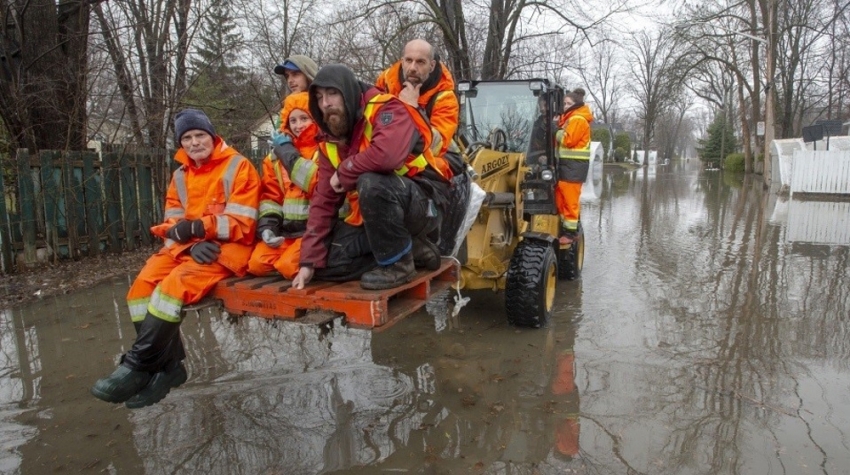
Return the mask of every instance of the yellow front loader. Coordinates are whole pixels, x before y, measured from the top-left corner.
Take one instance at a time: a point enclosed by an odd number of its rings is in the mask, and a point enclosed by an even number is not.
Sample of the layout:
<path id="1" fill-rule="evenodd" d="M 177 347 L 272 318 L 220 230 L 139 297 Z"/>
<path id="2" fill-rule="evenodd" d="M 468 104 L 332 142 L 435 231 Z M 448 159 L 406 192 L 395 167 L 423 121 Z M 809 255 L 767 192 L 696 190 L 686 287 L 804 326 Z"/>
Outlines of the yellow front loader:
<path id="1" fill-rule="evenodd" d="M 572 244 L 561 249 L 558 243 L 560 224 L 554 193 L 557 176 L 557 154 L 554 137 L 557 114 L 562 109 L 563 89 L 543 79 L 527 80 L 481 81 L 460 81 L 458 90 L 461 112 L 458 139 L 465 160 L 473 171 L 473 181 L 487 194 L 479 212 L 458 253 L 461 265 L 460 288 L 505 290 L 507 320 L 514 325 L 539 327 L 545 324 L 551 316 L 558 279 L 574 279 L 580 277 L 584 253 L 584 237 L 580 225 L 578 237 Z"/>

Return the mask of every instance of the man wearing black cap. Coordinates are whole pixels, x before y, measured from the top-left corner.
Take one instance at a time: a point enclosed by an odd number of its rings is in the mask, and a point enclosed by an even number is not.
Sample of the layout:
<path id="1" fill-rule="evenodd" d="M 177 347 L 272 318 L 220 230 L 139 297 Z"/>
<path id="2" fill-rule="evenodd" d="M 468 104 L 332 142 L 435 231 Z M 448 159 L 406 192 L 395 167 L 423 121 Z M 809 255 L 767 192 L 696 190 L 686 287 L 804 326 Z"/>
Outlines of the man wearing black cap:
<path id="1" fill-rule="evenodd" d="M 293 280 L 293 288 L 302 288 L 316 275 L 322 278 L 339 265 L 338 254 L 345 258 L 361 253 L 371 253 L 377 266 L 360 277 L 361 288 L 369 289 L 386 289 L 396 287 L 410 281 L 415 273 L 413 237 L 429 235 L 439 224 L 440 214 L 448 199 L 451 170 L 444 159 L 433 155 L 428 145 L 432 139 L 430 125 L 421 113 L 398 99 L 356 79 L 352 71 L 343 65 L 327 65 L 320 70 L 309 89 L 310 111 L 320 128 L 318 181 L 311 203 L 306 233 L 303 237 L 299 272 Z M 367 246 L 339 246 L 339 238 L 353 228 L 365 234 Z M 439 266 L 439 253 L 420 258 L 421 264 L 432 269 Z M 347 195 L 350 207 L 343 223 L 337 223 L 338 212 Z M 325 241 L 330 235 L 332 243 Z"/>
<path id="2" fill-rule="evenodd" d="M 121 357 L 121 363 L 111 375 L 96 382 L 90 391 L 96 398 L 113 403 L 126 403 L 127 408 L 138 408 L 154 404 L 166 396 L 170 390 L 186 381 L 187 373 L 182 361 L 185 354 L 179 330 L 183 306 L 198 302 L 223 278 L 246 273 L 255 233 L 260 182 L 258 174 L 253 165 L 219 137 L 208 117 L 201 110 L 185 109 L 177 114 L 174 120 L 175 138 L 180 145 L 174 160 L 182 165 L 174 172 L 166 197 L 163 223 L 152 227 L 151 233 L 165 240 L 163 248 L 149 259 L 131 286 L 127 298 L 130 315 L 138 334 L 131 349 Z"/>

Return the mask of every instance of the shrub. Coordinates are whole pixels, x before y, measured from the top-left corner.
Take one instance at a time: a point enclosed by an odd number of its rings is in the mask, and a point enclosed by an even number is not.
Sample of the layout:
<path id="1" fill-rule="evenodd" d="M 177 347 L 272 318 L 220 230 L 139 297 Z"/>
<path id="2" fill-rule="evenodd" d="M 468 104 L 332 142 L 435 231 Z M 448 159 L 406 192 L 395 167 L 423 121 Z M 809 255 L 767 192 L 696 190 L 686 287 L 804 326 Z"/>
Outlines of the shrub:
<path id="1" fill-rule="evenodd" d="M 725 171 L 736 172 L 744 172 L 744 154 L 738 153 L 734 153 L 726 156 L 723 167 Z"/>
<path id="2" fill-rule="evenodd" d="M 627 153 L 625 149 L 621 147 L 617 147 L 614 152 L 614 158 L 616 162 L 623 162 L 627 155 Z"/>

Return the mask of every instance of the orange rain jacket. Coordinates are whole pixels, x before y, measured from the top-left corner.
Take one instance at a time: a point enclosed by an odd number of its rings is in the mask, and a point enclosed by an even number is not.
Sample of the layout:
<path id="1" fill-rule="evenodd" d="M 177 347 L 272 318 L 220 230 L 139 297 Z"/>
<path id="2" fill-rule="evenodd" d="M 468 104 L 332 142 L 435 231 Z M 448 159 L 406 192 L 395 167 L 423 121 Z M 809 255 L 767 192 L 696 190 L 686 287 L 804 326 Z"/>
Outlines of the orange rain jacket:
<path id="1" fill-rule="evenodd" d="M 299 109 L 309 114 L 309 96 L 307 91 L 288 95 L 282 106 L 280 132 L 289 135 L 299 156 L 293 162 L 291 175 L 280 159 L 271 151 L 263 161 L 262 188 L 260 202 L 260 216 L 278 216 L 283 224 L 284 241 L 278 248 L 273 248 L 261 241 L 257 243 L 249 261 L 249 272 L 262 277 L 277 271 L 287 279 L 291 279 L 298 273 L 301 244 L 301 235 L 306 227 L 309 207 L 309 201 L 318 179 L 316 160 L 318 127 L 315 122 L 306 128 L 296 137 L 289 127 L 289 117 L 294 110 Z"/>
<path id="2" fill-rule="evenodd" d="M 455 85 L 451 73 L 444 64 L 439 63 L 439 72 L 436 68 L 432 75 L 423 87 L 428 87 L 424 90 L 420 89 L 418 105 L 428 116 L 435 140 L 439 135 L 440 141 L 439 148 L 431 147 L 435 155 L 442 156 L 446 153 L 457 130 L 459 117 L 459 104 L 454 89 Z M 397 97 L 403 88 L 405 79 L 400 60 L 378 76 L 374 86 Z M 431 86 L 427 85 L 431 82 L 431 77 L 435 77 L 435 83 Z"/>
<path id="3" fill-rule="evenodd" d="M 559 180 L 583 183 L 586 178 L 589 166 L 591 133 L 590 124 L 593 120 L 593 116 L 589 107 L 584 104 L 561 115 L 558 124 L 560 129 L 556 134 L 556 138 L 559 149 Z"/>
<path id="4" fill-rule="evenodd" d="M 292 177 L 275 153 L 269 153 L 263 161 L 262 187 L 260 199 L 260 217 L 271 215 L 280 216 L 284 222 L 291 221 L 301 221 L 302 223 L 294 224 L 290 232 L 300 234 L 306 225 L 307 213 L 307 205 L 317 180 L 316 152 L 318 148 L 316 138 L 319 130 L 315 122 L 309 126 L 296 138 L 289 126 L 289 116 L 297 108 L 309 114 L 309 96 L 307 91 L 288 95 L 282 107 L 280 116 L 281 120 L 280 131 L 289 135 L 300 156 L 293 164 Z M 285 224 L 284 231 L 288 230 Z"/>
<path id="5" fill-rule="evenodd" d="M 258 174 L 252 163 L 243 157 L 233 148 L 227 145 L 221 137 L 216 136 L 211 159 L 200 167 L 196 167 L 184 149 L 180 148 L 175 155 L 175 160 L 183 165 L 174 172 L 166 196 L 164 222 L 151 228 L 152 234 L 165 239 L 165 249 L 175 259 L 199 240 L 194 239 L 187 243 L 180 244 L 166 237 L 166 232 L 181 219 L 202 219 L 206 236 L 202 240 L 211 240 L 221 244 L 221 253 L 216 261 L 240 277 L 245 274 L 255 234 L 260 183 Z M 183 189 L 187 194 L 182 197 Z"/>

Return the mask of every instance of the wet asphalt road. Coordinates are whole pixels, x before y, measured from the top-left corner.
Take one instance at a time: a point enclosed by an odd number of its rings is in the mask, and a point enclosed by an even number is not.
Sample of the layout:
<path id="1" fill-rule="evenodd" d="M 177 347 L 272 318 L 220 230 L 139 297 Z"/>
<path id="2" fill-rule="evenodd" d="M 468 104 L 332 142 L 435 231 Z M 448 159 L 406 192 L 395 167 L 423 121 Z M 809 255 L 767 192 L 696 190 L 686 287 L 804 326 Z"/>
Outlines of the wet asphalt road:
<path id="1" fill-rule="evenodd" d="M 504 295 L 478 290 L 456 318 L 449 314 L 451 295 L 441 295 L 422 310 L 382 333 L 351 329 L 338 322 L 328 329 L 245 317 L 235 322 L 211 309 L 189 314 L 183 326 L 190 380 L 155 407 L 132 411 L 94 399 L 87 390 L 97 378 L 109 373 L 135 336 L 124 299 L 131 275 L 90 290 L 0 312 L 0 473 L 76 473 L 365 474 L 388 473 L 445 474 L 765 474 L 850 473 L 850 277 L 850 202 L 793 202 L 762 191 L 760 181 L 700 171 L 694 162 L 634 170 L 606 169 L 582 209 L 587 246 L 583 279 L 559 284 L 554 320 L 543 329 L 517 329 L 504 322 Z"/>

